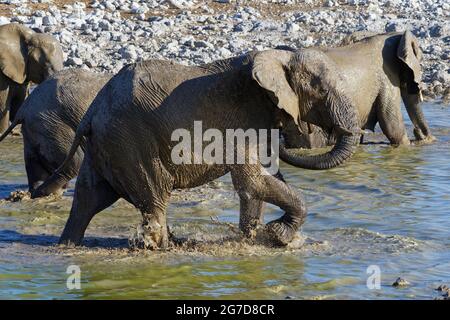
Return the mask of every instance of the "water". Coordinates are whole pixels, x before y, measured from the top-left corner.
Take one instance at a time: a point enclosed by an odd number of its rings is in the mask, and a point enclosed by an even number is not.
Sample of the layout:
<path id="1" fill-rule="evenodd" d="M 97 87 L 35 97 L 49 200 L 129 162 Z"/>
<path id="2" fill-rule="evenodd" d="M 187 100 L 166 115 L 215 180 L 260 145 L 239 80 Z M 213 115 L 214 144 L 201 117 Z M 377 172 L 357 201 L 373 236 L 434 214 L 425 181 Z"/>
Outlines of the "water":
<path id="1" fill-rule="evenodd" d="M 384 144 L 361 145 L 357 153 L 347 165 L 329 171 L 307 171 L 285 166 L 281 169 L 288 183 L 302 189 L 307 200 L 309 213 L 302 232 L 308 239 L 304 248 L 272 249 L 261 246 L 251 246 L 231 239 L 238 220 L 238 201 L 227 176 L 212 186 L 174 195 L 169 211 L 169 220 L 176 235 L 199 239 L 199 245 L 167 252 L 132 252 L 127 247 L 127 240 L 139 221 L 139 213 L 123 200 L 95 217 L 86 233 L 86 246 L 78 249 L 62 248 L 55 246 L 70 209 L 72 189 L 61 199 L 42 199 L 0 203 L 0 298 L 15 299 L 128 298 L 281 299 L 287 297 L 317 299 L 353 298 L 357 299 L 416 298 L 431 299 L 440 296 L 434 289 L 441 284 L 450 285 L 450 144 L 449 109 L 437 104 L 425 104 L 425 113 L 438 142 L 427 145 L 394 148 Z M 6 197 L 11 191 L 27 188 L 20 137 L 10 137 L 0 145 L 0 197 Z M 66 288 L 67 267 L 74 264 L 81 268 L 81 290 L 70 290 Z M 379 266 L 381 273 L 381 289 L 369 290 L 366 284 L 368 276 L 366 270 L 371 265 Z M 269 205 L 266 209 L 266 221 L 281 215 L 281 210 Z M 400 276 L 411 282 L 407 288 L 395 288 L 390 285 Z M 210 216 L 217 216 L 222 223 L 212 223 Z"/>

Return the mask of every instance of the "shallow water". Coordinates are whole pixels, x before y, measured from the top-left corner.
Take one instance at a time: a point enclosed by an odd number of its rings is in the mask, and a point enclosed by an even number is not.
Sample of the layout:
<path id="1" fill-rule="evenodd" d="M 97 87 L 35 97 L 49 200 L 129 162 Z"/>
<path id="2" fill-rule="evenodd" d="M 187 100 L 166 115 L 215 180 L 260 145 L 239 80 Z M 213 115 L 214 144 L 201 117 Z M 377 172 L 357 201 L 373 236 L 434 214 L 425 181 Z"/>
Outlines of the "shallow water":
<path id="1" fill-rule="evenodd" d="M 288 183 L 303 190 L 308 204 L 308 218 L 301 231 L 307 239 L 303 248 L 272 249 L 240 242 L 235 230 L 238 220 L 238 200 L 227 176 L 212 185 L 184 193 L 176 193 L 168 212 L 170 225 L 175 235 L 198 240 L 197 245 L 180 248 L 167 252 L 134 252 L 127 249 L 127 240 L 139 222 L 139 213 L 123 200 L 97 215 L 89 226 L 84 247 L 74 249 L 55 246 L 68 214 L 73 190 L 69 190 L 63 197 L 0 203 L 0 298 L 13 299 L 30 298 L 49 299 L 88 298 L 212 298 L 282 299 L 287 297 L 318 299 L 352 298 L 359 299 L 397 298 L 401 299 L 418 298 L 431 299 L 440 295 L 433 289 L 442 284 L 450 285 L 450 109 L 437 104 L 425 104 L 424 109 L 434 135 L 440 140 L 433 144 L 394 148 L 384 144 L 372 144 L 360 146 L 356 155 L 344 166 L 329 171 L 307 171 L 285 166 L 281 169 Z M 0 146 L 0 199 L 17 189 L 27 189 L 20 137 L 9 137 Z M 81 271 L 81 289 L 68 290 L 66 286 L 67 266 L 77 264 Z M 366 284 L 368 275 L 365 270 L 371 265 L 377 265 L 381 272 L 381 289 L 369 290 Z M 267 205 L 265 219 L 269 221 L 282 214 L 278 208 Z M 390 285 L 400 276 L 409 281 L 410 285 L 404 288 L 395 288 Z M 371 135 L 372 140 L 380 139 L 380 135 Z M 219 223 L 210 219 L 217 216 Z"/>

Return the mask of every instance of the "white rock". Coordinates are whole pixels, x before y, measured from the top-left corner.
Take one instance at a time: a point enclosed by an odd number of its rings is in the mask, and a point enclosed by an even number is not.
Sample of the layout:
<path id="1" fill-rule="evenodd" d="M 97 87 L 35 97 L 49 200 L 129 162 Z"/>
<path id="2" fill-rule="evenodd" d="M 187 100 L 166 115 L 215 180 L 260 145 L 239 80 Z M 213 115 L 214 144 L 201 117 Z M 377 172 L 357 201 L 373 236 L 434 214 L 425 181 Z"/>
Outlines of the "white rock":
<path id="1" fill-rule="evenodd" d="M 9 18 L 2 16 L 0 16 L 0 25 L 9 24 L 11 22 Z"/>
<path id="2" fill-rule="evenodd" d="M 300 30 L 300 26 L 298 24 L 294 23 L 291 23 L 287 25 L 287 32 L 292 33 L 298 32 Z"/>
<path id="3" fill-rule="evenodd" d="M 46 16 L 42 18 L 42 24 L 45 26 L 52 26 L 57 24 L 58 23 L 55 17 L 51 16 Z"/>
<path id="4" fill-rule="evenodd" d="M 76 57 L 72 57 L 67 60 L 67 64 L 70 66 L 79 66 L 83 65 L 83 60 L 80 58 Z"/>

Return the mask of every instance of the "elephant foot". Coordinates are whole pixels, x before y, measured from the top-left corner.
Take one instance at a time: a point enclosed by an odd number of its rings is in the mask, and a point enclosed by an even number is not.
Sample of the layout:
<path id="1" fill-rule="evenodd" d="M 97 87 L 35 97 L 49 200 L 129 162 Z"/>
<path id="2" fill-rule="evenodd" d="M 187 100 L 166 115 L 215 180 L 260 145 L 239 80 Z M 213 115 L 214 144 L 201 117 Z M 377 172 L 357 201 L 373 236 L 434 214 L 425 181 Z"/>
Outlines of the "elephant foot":
<path id="1" fill-rule="evenodd" d="M 270 245 L 275 246 L 286 246 L 293 241 L 297 233 L 297 229 L 293 228 L 285 223 L 282 218 L 281 218 L 268 223 L 265 228 L 265 233 Z"/>
<path id="2" fill-rule="evenodd" d="M 407 136 L 403 136 L 399 142 L 397 144 L 400 146 L 409 146 L 411 143 L 408 137 Z"/>
<path id="3" fill-rule="evenodd" d="M 82 242 L 82 237 L 77 235 L 71 234 L 67 232 L 64 230 L 58 242 L 59 245 L 62 245 L 68 247 L 73 247 L 80 246 Z"/>
<path id="4" fill-rule="evenodd" d="M 35 189 L 30 189 L 31 197 L 33 199 L 50 196 L 51 195 L 57 196 L 61 196 L 64 192 L 64 190 L 60 188 L 48 188 L 44 187 L 44 184 L 42 184 Z"/>
<path id="5" fill-rule="evenodd" d="M 427 144 L 432 143 L 438 140 L 437 139 L 437 138 L 432 135 L 427 135 L 429 136 L 426 136 L 422 138 L 417 140 L 417 143 L 422 144 Z"/>
<path id="6" fill-rule="evenodd" d="M 437 140 L 432 134 L 424 134 L 421 129 L 417 128 L 414 128 L 413 133 L 414 131 L 414 135 L 418 143 L 424 144 L 429 143 L 431 143 Z"/>
<path id="7" fill-rule="evenodd" d="M 166 250 L 169 246 L 169 234 L 168 230 L 155 221 L 149 221 L 138 226 L 138 227 L 135 233 L 129 240 L 129 247 L 133 250 L 138 250 L 140 249 L 156 251 L 157 250 Z"/>
<path id="8" fill-rule="evenodd" d="M 263 228 L 263 226 L 260 222 L 259 219 L 254 219 L 256 220 L 253 220 L 249 223 L 244 226 L 240 226 L 240 229 L 244 237 L 249 240 L 255 240 L 258 234 L 258 231 Z"/>

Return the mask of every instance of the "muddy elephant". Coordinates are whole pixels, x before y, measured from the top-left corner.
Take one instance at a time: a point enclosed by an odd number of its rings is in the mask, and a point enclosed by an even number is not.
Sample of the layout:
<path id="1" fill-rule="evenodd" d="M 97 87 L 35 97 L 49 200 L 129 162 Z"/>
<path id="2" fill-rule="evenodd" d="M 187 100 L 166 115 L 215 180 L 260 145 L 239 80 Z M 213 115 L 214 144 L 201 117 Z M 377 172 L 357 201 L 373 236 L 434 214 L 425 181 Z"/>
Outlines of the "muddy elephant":
<path id="1" fill-rule="evenodd" d="M 251 141 L 232 144 L 231 159 L 244 155 L 244 161 L 206 161 L 201 156 L 208 145 L 204 139 L 199 152 L 178 150 L 180 141 L 172 135 L 181 129 L 195 136 L 196 121 L 200 121 L 204 135 L 215 133 L 209 140 L 226 136 L 228 130 L 253 130 L 266 145 L 280 139 L 277 134 L 275 139 L 265 131 L 283 127 L 284 123 L 300 119 L 334 131 L 338 134 L 337 144 L 326 153 L 310 156 L 293 153 L 280 145 L 280 158 L 290 164 L 307 169 L 326 169 L 336 167 L 351 157 L 359 140 L 360 131 L 354 107 L 342 91 L 340 78 L 333 61 L 319 51 L 313 49 L 294 52 L 275 50 L 256 52 L 200 66 L 186 66 L 166 61 L 152 60 L 126 66 L 111 79 L 98 94 L 80 123 L 70 152 L 65 162 L 35 193 L 48 192 L 67 183 L 66 165 L 82 142 L 86 140 L 85 156 L 77 179 L 71 212 L 59 243 L 80 245 L 92 217 L 122 197 L 140 209 L 143 217 L 140 246 L 151 249 L 167 248 L 169 241 L 166 219 L 166 211 L 171 191 L 203 185 L 230 172 L 233 184 L 240 198 L 240 229 L 251 238 L 262 222 L 262 210 L 264 201 L 273 204 L 284 210 L 284 216 L 265 225 L 263 233 L 274 245 L 285 245 L 291 242 L 306 217 L 306 207 L 301 192 L 287 185 L 279 171 L 269 174 L 260 158 L 254 159 L 255 152 L 261 145 Z M 224 147 L 229 145 L 228 139 L 215 154 L 230 155 Z M 186 161 L 180 163 L 173 158 L 183 157 Z"/>
<path id="2" fill-rule="evenodd" d="M 393 145 L 410 144 L 405 127 L 401 111 L 402 99 L 414 127 L 414 134 L 416 139 L 421 141 L 430 142 L 435 140 L 431 132 L 421 109 L 421 79 L 422 75 L 421 64 L 422 54 L 417 40 L 410 31 L 400 33 L 390 33 L 366 37 L 368 33 L 356 33 L 343 40 L 344 46 L 333 48 L 322 48 L 318 49 L 336 64 L 338 70 L 344 79 L 343 88 L 349 98 L 357 108 L 360 128 L 373 131 L 378 122 L 383 133 Z M 299 126 L 291 126 L 284 131 L 289 133 L 285 142 L 291 147 L 303 147 L 307 148 L 320 147 L 335 144 L 336 137 L 333 133 L 302 121 Z"/>
<path id="3" fill-rule="evenodd" d="M 65 69 L 51 76 L 34 89 L 19 109 L 12 123 L 0 138 L 0 142 L 20 123 L 24 146 L 24 157 L 28 181 L 29 191 L 32 192 L 60 166 L 68 154 L 71 144 L 74 138 L 76 129 L 86 111 L 98 92 L 112 75 L 95 73 L 78 69 Z M 74 178 L 78 172 L 83 158 L 83 151 L 81 146 L 76 151 L 67 167 L 67 171 Z M 61 192 L 62 188 L 53 192 Z"/>
<path id="4" fill-rule="evenodd" d="M 39 84 L 51 74 L 63 68 L 63 53 L 60 45 L 55 38 L 47 34 L 38 33 L 20 24 L 14 23 L 0 26 L 0 129 L 0 133 L 4 132 L 8 126 L 9 121 L 14 119 L 15 114 L 27 95 L 29 82 Z"/>

